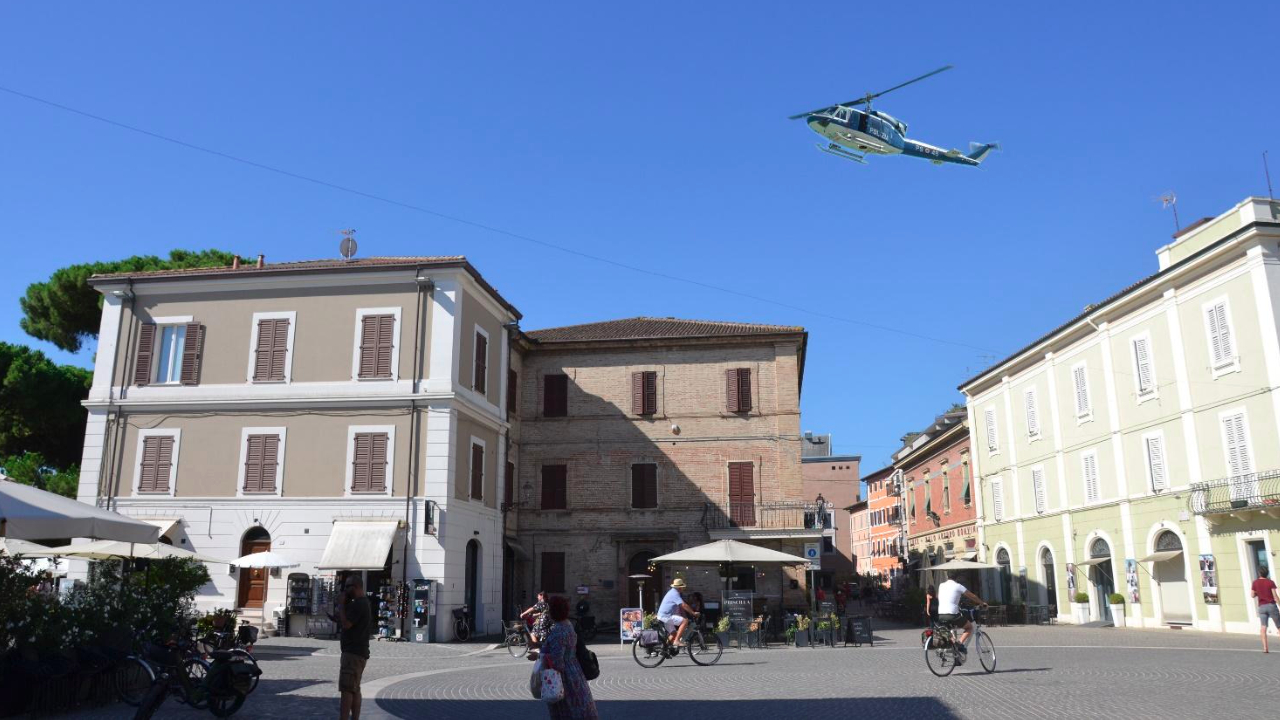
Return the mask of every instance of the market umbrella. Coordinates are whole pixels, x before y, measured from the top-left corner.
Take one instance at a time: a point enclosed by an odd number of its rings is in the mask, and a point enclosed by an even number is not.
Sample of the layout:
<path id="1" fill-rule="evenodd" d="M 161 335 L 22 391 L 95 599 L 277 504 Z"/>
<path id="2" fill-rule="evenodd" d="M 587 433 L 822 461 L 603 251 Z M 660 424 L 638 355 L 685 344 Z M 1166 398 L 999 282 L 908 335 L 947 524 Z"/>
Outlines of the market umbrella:
<path id="1" fill-rule="evenodd" d="M 85 543 L 68 545 L 47 549 L 46 554 L 95 560 L 110 560 L 128 558 L 160 559 L 165 558 L 187 558 L 203 562 L 233 564 L 232 561 L 204 555 L 162 543 L 149 544 L 102 540 Z"/>
<path id="2" fill-rule="evenodd" d="M 287 568 L 298 567 L 300 563 L 277 553 L 269 551 L 247 554 L 228 563 L 238 567 L 245 568 Z"/>
<path id="3" fill-rule="evenodd" d="M 35 543 L 17 539 L 11 538 L 0 537 L 0 555 L 20 556 L 29 557 L 50 557 L 49 551 L 49 547 Z"/>
<path id="4" fill-rule="evenodd" d="M 126 516 L 16 482 L 0 480 L 0 537 L 34 540 L 75 537 L 94 538 L 140 543 L 155 543 L 160 530 L 151 524 L 132 519 Z"/>
<path id="5" fill-rule="evenodd" d="M 693 564 L 770 564 L 803 565 L 809 561 L 801 557 L 762 547 L 729 539 L 724 539 L 653 558 L 650 562 L 658 562 Z"/>

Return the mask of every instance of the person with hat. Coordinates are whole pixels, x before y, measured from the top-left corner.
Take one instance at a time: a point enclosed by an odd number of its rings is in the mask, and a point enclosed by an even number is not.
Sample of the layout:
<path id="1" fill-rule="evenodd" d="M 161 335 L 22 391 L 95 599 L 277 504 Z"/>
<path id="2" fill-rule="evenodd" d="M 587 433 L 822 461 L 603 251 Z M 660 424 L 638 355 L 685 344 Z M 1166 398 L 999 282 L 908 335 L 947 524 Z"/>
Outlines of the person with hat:
<path id="1" fill-rule="evenodd" d="M 671 584 L 671 588 L 664 597 L 658 610 L 657 617 L 664 625 L 668 634 L 672 638 L 671 643 L 678 647 L 682 645 L 681 639 L 691 617 L 698 613 L 690 606 L 684 602 L 681 591 L 687 587 L 682 578 L 676 577 Z"/>

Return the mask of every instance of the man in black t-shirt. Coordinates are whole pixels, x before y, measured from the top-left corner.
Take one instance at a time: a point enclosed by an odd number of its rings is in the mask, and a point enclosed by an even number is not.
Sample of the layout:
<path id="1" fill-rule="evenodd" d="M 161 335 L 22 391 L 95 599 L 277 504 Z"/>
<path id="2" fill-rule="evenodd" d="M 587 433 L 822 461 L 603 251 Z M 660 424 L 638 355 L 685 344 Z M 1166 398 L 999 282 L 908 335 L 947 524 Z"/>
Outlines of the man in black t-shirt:
<path id="1" fill-rule="evenodd" d="M 339 601 L 338 616 L 341 650 L 339 688 L 341 695 L 340 720 L 359 720 L 361 705 L 361 692 L 360 687 L 363 673 L 369 654 L 369 642 L 371 619 L 370 604 L 359 576 L 352 576 L 345 581 L 344 589 Z"/>

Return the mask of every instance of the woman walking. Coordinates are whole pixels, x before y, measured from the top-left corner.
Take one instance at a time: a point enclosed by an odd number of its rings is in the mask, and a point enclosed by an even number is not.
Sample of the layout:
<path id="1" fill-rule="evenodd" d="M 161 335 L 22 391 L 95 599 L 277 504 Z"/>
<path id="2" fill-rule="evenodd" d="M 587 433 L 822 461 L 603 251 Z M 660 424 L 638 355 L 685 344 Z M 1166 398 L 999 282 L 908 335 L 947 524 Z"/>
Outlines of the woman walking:
<path id="1" fill-rule="evenodd" d="M 550 628 L 543 642 L 541 656 L 544 668 L 558 671 L 562 677 L 564 688 L 564 699 L 548 706 L 551 720 L 598 720 L 599 716 L 586 679 L 576 656 L 577 635 L 569 619 L 569 604 L 566 598 L 554 595 L 549 602 Z"/>

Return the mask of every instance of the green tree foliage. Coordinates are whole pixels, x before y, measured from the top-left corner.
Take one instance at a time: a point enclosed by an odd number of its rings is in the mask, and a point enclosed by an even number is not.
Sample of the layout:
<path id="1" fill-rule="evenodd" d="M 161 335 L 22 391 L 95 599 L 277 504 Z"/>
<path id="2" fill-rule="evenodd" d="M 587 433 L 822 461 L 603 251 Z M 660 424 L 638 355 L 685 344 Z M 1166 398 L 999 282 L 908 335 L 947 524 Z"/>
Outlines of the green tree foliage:
<path id="1" fill-rule="evenodd" d="M 58 468 L 69 468 L 81 459 L 86 412 L 80 403 L 87 396 L 92 380 L 92 371 L 73 366 L 56 364 L 41 352 L 23 346 L 0 342 L 0 457 L 37 453 L 41 456 L 38 463 Z"/>
<path id="2" fill-rule="evenodd" d="M 28 453 L 0 458 L 0 471 L 10 479 L 71 498 L 75 498 L 78 490 L 79 472 L 79 465 L 73 465 L 62 471 L 50 466 L 41 453 Z"/>
<path id="3" fill-rule="evenodd" d="M 98 274 L 226 266 L 231 265 L 233 254 L 219 250 L 200 251 L 172 250 L 167 260 L 153 255 L 131 257 L 123 260 L 78 264 L 58 269 L 47 281 L 30 284 L 20 303 L 24 315 L 20 322 L 22 329 L 31 336 L 47 341 L 68 352 L 79 352 L 85 339 L 96 337 L 100 323 L 101 295 L 89 286 L 87 280 L 91 275 Z"/>

